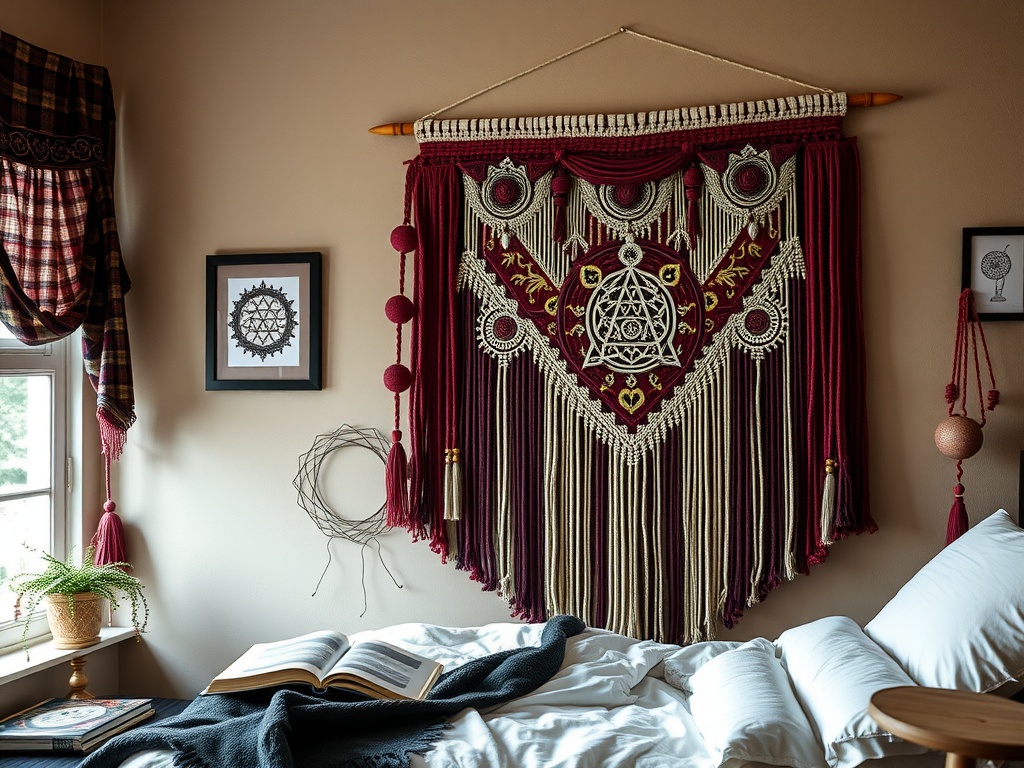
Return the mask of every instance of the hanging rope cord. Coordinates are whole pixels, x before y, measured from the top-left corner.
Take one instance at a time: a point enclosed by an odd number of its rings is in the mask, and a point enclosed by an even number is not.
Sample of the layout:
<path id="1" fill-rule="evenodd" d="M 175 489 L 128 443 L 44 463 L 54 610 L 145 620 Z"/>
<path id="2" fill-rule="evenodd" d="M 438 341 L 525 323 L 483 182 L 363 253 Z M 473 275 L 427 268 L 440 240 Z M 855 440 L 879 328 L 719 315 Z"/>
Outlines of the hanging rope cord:
<path id="1" fill-rule="evenodd" d="M 631 35 L 640 39 L 660 44 L 759 74 L 771 77 L 824 93 L 834 93 L 831 89 L 807 83 L 773 72 L 748 65 L 686 46 L 634 31 L 621 26 L 618 30 L 601 36 L 591 41 L 564 52 L 546 61 L 497 82 L 446 106 L 424 115 L 420 120 L 428 120 L 489 92 L 571 56 L 621 34 Z"/>
<path id="2" fill-rule="evenodd" d="M 960 415 L 968 416 L 968 396 L 970 369 L 973 361 L 973 379 L 976 385 L 979 409 L 980 426 L 984 427 L 987 421 L 986 410 L 993 410 L 999 401 L 999 392 L 996 387 L 992 365 L 983 329 L 978 319 L 972 293 L 966 288 L 960 295 L 958 306 L 958 317 L 954 348 L 954 354 L 951 378 L 945 392 L 949 416 L 954 415 L 958 398 Z M 979 339 L 980 349 L 984 356 L 990 387 L 986 397 L 983 393 L 983 379 L 979 351 Z M 957 481 L 961 480 L 963 474 L 962 460 L 957 460 Z"/>
<path id="3" fill-rule="evenodd" d="M 374 512 L 364 518 L 347 518 L 330 507 L 321 493 L 319 478 L 326 459 L 333 452 L 344 447 L 356 447 L 373 451 L 386 466 L 390 444 L 384 435 L 375 429 L 359 429 L 344 424 L 332 433 L 318 435 L 309 451 L 301 456 L 299 469 L 292 483 L 298 493 L 297 502 L 327 537 L 328 561 L 312 594 L 316 595 L 332 559 L 330 544 L 336 537 L 360 545 L 363 610 L 360 616 L 364 615 L 367 609 L 366 571 L 365 554 L 368 546 L 375 545 L 378 558 L 388 575 L 399 589 L 403 588 L 384 562 L 380 544 L 376 537 L 387 530 L 385 502 Z"/>

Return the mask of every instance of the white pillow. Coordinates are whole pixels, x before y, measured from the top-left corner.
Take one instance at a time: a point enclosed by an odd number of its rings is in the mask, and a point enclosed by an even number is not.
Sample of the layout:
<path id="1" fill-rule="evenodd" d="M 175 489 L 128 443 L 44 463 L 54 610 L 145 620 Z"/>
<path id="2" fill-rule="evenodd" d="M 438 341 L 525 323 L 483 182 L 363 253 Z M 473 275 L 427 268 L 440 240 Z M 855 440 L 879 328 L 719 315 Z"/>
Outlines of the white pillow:
<path id="1" fill-rule="evenodd" d="M 869 700 L 874 693 L 885 688 L 915 685 L 907 673 L 884 651 L 864 634 L 863 630 L 849 617 L 831 616 L 788 630 L 776 641 L 797 697 L 816 728 L 822 742 L 827 763 L 835 768 L 853 768 L 866 760 L 895 755 L 924 754 L 926 748 L 897 738 L 879 726 L 868 713 Z"/>
<path id="2" fill-rule="evenodd" d="M 710 753 L 718 766 L 754 761 L 772 765 L 784 765 L 796 768 L 825 768 L 824 753 L 804 713 L 795 697 L 786 674 L 771 642 L 759 637 L 714 657 L 702 665 L 688 680 L 692 693 L 689 699 L 691 713 Z"/>
<path id="3" fill-rule="evenodd" d="M 702 641 L 683 647 L 664 660 L 664 678 L 666 682 L 680 690 L 687 696 L 693 694 L 688 679 L 706 662 L 725 651 L 734 649 L 743 644 L 739 641 Z"/>
<path id="4" fill-rule="evenodd" d="M 866 634 L 898 661 L 916 682 L 922 686 L 988 692 L 1024 676 L 1024 530 L 1017 526 L 1004 510 L 999 510 L 944 548 L 913 577 L 865 627 Z"/>

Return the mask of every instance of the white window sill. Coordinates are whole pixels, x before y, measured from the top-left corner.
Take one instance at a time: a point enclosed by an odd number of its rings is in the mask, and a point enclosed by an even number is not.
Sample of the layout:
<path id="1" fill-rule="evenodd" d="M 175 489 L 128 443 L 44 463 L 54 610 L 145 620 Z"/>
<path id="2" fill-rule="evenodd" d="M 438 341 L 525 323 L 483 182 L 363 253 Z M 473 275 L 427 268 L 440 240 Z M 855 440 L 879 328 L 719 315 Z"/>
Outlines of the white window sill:
<path id="1" fill-rule="evenodd" d="M 100 631 L 101 642 L 89 647 L 75 650 L 62 650 L 55 648 L 52 640 L 30 645 L 30 660 L 26 660 L 24 649 L 20 646 L 10 652 L 0 655 L 0 685 L 17 680 L 45 669 L 54 667 L 104 648 L 111 646 L 133 637 L 136 633 L 132 627 L 102 627 Z"/>

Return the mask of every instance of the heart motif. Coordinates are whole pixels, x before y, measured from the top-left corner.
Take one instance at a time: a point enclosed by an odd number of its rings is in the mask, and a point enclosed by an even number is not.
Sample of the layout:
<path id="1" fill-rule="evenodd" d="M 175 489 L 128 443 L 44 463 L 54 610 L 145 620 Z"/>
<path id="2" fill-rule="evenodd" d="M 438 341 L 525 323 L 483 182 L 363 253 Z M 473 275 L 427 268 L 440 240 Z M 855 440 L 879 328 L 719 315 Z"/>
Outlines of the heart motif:
<path id="1" fill-rule="evenodd" d="M 628 389 L 624 388 L 618 393 L 618 402 L 628 413 L 633 414 L 642 407 L 646 399 L 643 391 L 639 388 Z"/>

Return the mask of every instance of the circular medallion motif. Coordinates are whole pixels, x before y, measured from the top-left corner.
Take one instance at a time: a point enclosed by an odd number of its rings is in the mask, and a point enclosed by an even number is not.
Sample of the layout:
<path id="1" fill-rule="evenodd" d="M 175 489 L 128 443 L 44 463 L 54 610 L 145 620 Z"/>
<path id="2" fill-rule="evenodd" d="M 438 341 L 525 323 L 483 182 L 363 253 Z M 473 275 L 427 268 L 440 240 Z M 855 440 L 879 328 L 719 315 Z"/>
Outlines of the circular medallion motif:
<path id="1" fill-rule="evenodd" d="M 264 280 L 258 285 L 245 290 L 233 304 L 229 322 L 230 337 L 244 351 L 263 360 L 280 353 L 290 344 L 295 335 L 297 313 L 293 307 L 293 303 L 282 289 L 267 285 Z"/>
<path id="2" fill-rule="evenodd" d="M 525 331 L 522 320 L 517 316 L 503 309 L 495 309 L 490 311 L 483 313 L 478 322 L 478 337 L 486 350 L 500 358 L 510 358 L 523 346 Z"/>
<path id="3" fill-rule="evenodd" d="M 785 327 L 785 320 L 782 309 L 776 304 L 766 302 L 755 304 L 747 309 L 741 319 L 738 329 L 738 335 L 743 345 L 753 352 L 763 352 L 771 348 L 782 338 Z"/>
<path id="4" fill-rule="evenodd" d="M 601 205 L 609 214 L 622 221 L 631 222 L 643 217 L 654 207 L 657 197 L 657 182 L 651 181 L 644 184 L 628 185 L 603 185 L 598 188 L 598 197 Z"/>
<path id="5" fill-rule="evenodd" d="M 497 166 L 490 166 L 481 189 L 481 201 L 488 213 L 500 219 L 511 219 L 521 214 L 528 209 L 533 198 L 533 186 L 523 166 L 516 166 L 507 158 Z"/>
<path id="6" fill-rule="evenodd" d="M 737 205 L 744 207 L 754 207 L 762 203 L 772 196 L 777 187 L 777 176 L 775 168 L 767 156 L 767 152 L 758 154 L 748 147 L 741 156 L 732 155 L 725 171 L 722 176 L 723 190 L 728 198 Z"/>

